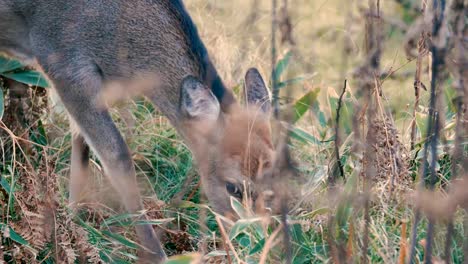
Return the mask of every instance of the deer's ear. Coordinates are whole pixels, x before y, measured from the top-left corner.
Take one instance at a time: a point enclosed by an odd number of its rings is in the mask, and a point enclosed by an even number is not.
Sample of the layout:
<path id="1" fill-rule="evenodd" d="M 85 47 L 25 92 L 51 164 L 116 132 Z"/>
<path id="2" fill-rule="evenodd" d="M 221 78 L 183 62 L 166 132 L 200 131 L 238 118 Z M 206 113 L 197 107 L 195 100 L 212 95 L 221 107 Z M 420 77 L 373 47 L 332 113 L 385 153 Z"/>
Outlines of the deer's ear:
<path id="1" fill-rule="evenodd" d="M 265 83 L 259 72 L 256 68 L 250 68 L 247 72 L 245 76 L 244 94 L 245 98 L 245 102 L 249 105 L 255 105 L 259 107 L 266 113 L 270 113 L 271 109 L 271 99 L 269 91 L 265 84 Z"/>
<path id="2" fill-rule="evenodd" d="M 190 119 L 194 119 L 217 120 L 219 116 L 220 112 L 220 106 L 218 101 L 209 88 L 204 85 L 198 80 L 194 76 L 189 76 L 184 78 L 181 84 L 180 95 L 180 105 L 179 105 L 182 115 L 186 118 Z"/>

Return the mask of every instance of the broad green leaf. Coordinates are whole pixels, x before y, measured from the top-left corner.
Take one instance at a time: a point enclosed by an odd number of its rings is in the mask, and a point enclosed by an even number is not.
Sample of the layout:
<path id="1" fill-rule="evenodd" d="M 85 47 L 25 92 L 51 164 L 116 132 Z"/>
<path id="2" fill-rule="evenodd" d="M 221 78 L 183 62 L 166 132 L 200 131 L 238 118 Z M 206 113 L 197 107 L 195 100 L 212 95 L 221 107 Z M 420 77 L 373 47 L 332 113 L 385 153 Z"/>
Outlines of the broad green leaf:
<path id="1" fill-rule="evenodd" d="M 25 67 L 19 61 L 12 59 L 7 58 L 0 56 L 0 74 L 19 69 Z"/>
<path id="2" fill-rule="evenodd" d="M 286 86 L 296 84 L 301 82 L 305 80 L 308 80 L 316 76 L 316 73 L 311 73 L 313 74 L 309 74 L 302 76 L 296 77 L 288 80 L 282 81 L 278 81 L 277 85 L 278 89 L 282 88 Z"/>
<path id="3" fill-rule="evenodd" d="M 306 77 L 301 76 L 299 77 L 298 77 L 291 79 L 280 82 L 277 83 L 277 88 L 279 89 L 284 87 L 288 85 L 296 84 L 306 79 L 304 78 Z"/>
<path id="4" fill-rule="evenodd" d="M 84 221 L 79 217 L 76 217 L 76 221 L 85 229 L 86 229 L 88 233 L 93 235 L 94 236 L 99 238 L 103 238 L 105 239 L 104 235 L 97 229 L 90 225 Z"/>
<path id="5" fill-rule="evenodd" d="M 245 235 L 241 236 L 237 239 L 239 245 L 241 245 L 243 247 L 249 247 L 251 242 L 249 236 Z"/>
<path id="6" fill-rule="evenodd" d="M 45 129 L 41 120 L 39 120 L 38 123 L 37 129 L 36 131 L 32 131 L 31 136 L 31 141 L 38 145 L 35 146 L 39 148 L 37 149 L 40 150 L 43 148 L 40 146 L 47 146 L 48 144 L 47 136 L 46 133 Z"/>
<path id="7" fill-rule="evenodd" d="M 444 89 L 444 93 L 446 102 L 448 107 L 448 110 L 452 113 L 456 113 L 457 111 L 454 101 L 457 95 L 457 93 L 455 89 L 453 87 L 449 86 Z"/>
<path id="8" fill-rule="evenodd" d="M 6 191 L 9 196 L 11 196 L 13 194 L 14 190 L 11 186 L 6 180 L 3 176 L 0 176 L 0 186 Z"/>
<path id="9" fill-rule="evenodd" d="M 1 122 L 4 112 L 4 99 L 3 90 L 1 86 L 0 87 L 0 120 Z"/>
<path id="10" fill-rule="evenodd" d="M 340 129 L 344 129 L 345 133 L 347 134 L 351 133 L 352 129 L 351 121 L 353 120 L 352 116 L 353 110 L 353 105 L 351 101 L 345 100 L 349 93 L 346 93 L 341 103 L 340 116 Z M 329 93 L 328 96 L 328 100 L 330 105 L 331 117 L 334 123 L 336 119 L 336 114 L 337 114 L 339 98 L 334 96 Z"/>
<path id="11" fill-rule="evenodd" d="M 327 128 L 327 120 L 324 113 L 320 108 L 320 104 L 318 100 L 316 100 L 316 102 L 312 105 L 313 111 L 315 114 L 319 122 L 321 127 L 323 128 Z"/>
<path id="12" fill-rule="evenodd" d="M 316 138 L 316 137 L 305 131 L 297 127 L 292 127 L 294 128 L 290 128 L 290 135 L 291 137 L 304 143 L 321 144 L 321 141 Z"/>
<path id="13" fill-rule="evenodd" d="M 278 61 L 275 70 L 276 77 L 277 79 L 277 83 L 280 78 L 281 74 L 284 72 L 288 65 L 290 61 L 291 55 L 292 57 L 292 53 L 293 52 L 289 51 L 284 55 L 284 57 Z"/>
<path id="14" fill-rule="evenodd" d="M 319 122 L 322 127 L 327 127 L 327 123 L 325 115 L 322 111 L 319 111 Z"/>
<path id="15" fill-rule="evenodd" d="M 240 218 L 246 218 L 247 216 L 247 214 L 245 209 L 241 203 L 240 201 L 235 198 L 231 196 L 230 198 L 231 202 L 231 206 L 232 208 L 237 214 Z"/>
<path id="16" fill-rule="evenodd" d="M 239 234 L 243 232 L 248 228 L 252 226 L 252 225 L 261 221 L 261 218 L 252 218 L 248 219 L 241 219 L 235 222 L 234 226 L 232 227 L 230 231 L 229 238 L 231 240 L 238 236 Z"/>
<path id="17" fill-rule="evenodd" d="M 321 89 L 317 88 L 313 90 L 308 92 L 304 95 L 297 101 L 295 103 L 293 107 L 294 109 L 295 115 L 292 123 L 296 123 L 307 111 L 316 101 L 320 90 Z"/>
<path id="18" fill-rule="evenodd" d="M 417 112 L 415 116 L 415 119 L 418 130 L 419 130 L 422 137 L 426 137 L 427 135 L 427 125 L 428 115 L 424 113 Z"/>
<path id="19" fill-rule="evenodd" d="M 42 75 L 42 74 L 36 71 L 28 70 L 26 71 L 4 73 L 0 74 L 10 79 L 26 84 L 34 86 L 45 87 L 43 88 L 49 87 L 48 83 Z"/>
<path id="20" fill-rule="evenodd" d="M 259 252 L 263 250 L 265 243 L 265 238 L 264 238 L 260 240 L 259 240 L 253 248 L 249 251 L 249 255 L 252 255 Z"/>
<path id="21" fill-rule="evenodd" d="M 103 263 L 110 263 L 111 260 L 109 256 L 111 253 L 112 252 L 107 253 L 109 252 L 106 252 L 106 250 L 101 250 L 100 252 L 99 250 L 99 255 L 101 260 L 105 262 Z"/>
<path id="22" fill-rule="evenodd" d="M 185 264 L 198 263 L 198 262 L 200 259 L 200 255 L 197 253 L 191 253 L 193 254 L 181 255 L 172 257 L 165 262 L 165 264 Z"/>
<path id="23" fill-rule="evenodd" d="M 9 235 L 5 237 L 9 237 L 12 240 L 20 244 L 25 246 L 29 246 L 29 244 L 22 236 L 17 233 L 10 227 L 5 224 L 1 223 L 0 224 L 0 230 L 3 235 L 7 234 Z M 6 231 L 4 230 L 9 229 Z"/>

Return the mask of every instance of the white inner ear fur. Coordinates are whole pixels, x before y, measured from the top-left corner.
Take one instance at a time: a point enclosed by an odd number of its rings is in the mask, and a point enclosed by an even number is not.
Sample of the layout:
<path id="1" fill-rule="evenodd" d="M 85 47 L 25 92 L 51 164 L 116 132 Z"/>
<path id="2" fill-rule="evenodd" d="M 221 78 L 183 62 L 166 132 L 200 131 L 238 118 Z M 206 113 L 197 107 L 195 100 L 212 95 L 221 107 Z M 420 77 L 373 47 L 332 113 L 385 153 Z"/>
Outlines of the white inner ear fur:
<path id="1" fill-rule="evenodd" d="M 185 106 L 187 113 L 193 118 L 201 118 L 199 117 L 207 118 L 211 120 L 217 120 L 220 112 L 220 106 L 218 101 L 211 91 L 207 89 L 203 88 L 197 88 L 199 89 L 194 89 L 189 92 L 189 96 L 191 100 L 190 104 Z"/>

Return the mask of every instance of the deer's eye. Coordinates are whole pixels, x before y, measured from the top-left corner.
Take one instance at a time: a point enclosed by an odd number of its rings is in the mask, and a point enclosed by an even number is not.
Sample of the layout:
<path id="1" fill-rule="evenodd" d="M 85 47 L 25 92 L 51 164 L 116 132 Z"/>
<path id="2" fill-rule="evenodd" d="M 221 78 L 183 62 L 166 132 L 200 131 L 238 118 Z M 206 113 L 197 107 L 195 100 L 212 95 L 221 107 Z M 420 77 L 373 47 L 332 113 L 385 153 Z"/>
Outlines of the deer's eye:
<path id="1" fill-rule="evenodd" d="M 226 189 L 230 195 L 234 196 L 236 198 L 242 199 L 242 192 L 241 188 L 238 187 L 234 184 L 229 182 L 227 183 L 226 184 Z"/>

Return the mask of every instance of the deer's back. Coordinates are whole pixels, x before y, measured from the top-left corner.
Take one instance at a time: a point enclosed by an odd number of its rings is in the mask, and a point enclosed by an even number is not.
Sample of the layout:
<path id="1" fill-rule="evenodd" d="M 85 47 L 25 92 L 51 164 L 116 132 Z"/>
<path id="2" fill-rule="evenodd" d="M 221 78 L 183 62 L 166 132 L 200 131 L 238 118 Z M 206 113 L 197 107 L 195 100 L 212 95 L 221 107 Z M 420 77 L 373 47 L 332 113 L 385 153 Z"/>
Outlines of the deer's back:
<path id="1" fill-rule="evenodd" d="M 137 72 L 159 72 L 166 82 L 177 82 L 185 75 L 190 74 L 200 76 L 202 61 L 206 51 L 201 43 L 193 43 L 192 34 L 196 30 L 188 19 L 180 1 L 162 0 L 81 0 L 77 1 L 45 0 L 0 0 L 0 13 L 4 22 L 0 21 L 0 49 L 8 50 L 28 56 L 38 58 L 40 62 L 53 61 L 59 68 L 61 63 L 67 64 L 72 63 L 78 64 L 92 62 L 99 67 L 104 77 L 109 79 L 130 77 Z"/>

